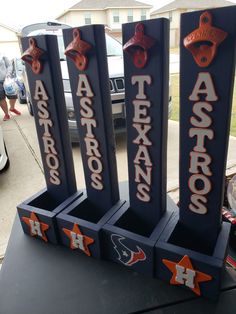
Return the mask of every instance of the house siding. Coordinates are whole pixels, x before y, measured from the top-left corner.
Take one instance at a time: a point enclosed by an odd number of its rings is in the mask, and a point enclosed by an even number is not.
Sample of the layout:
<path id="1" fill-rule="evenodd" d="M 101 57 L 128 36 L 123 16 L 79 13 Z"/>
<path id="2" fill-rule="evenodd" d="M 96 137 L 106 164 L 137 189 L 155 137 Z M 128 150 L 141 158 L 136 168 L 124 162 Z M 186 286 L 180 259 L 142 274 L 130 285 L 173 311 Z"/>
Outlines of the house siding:
<path id="1" fill-rule="evenodd" d="M 68 24 L 74 27 L 79 26 L 85 25 L 85 13 L 89 12 L 90 14 L 91 12 L 91 24 L 107 24 L 107 20 L 106 15 L 104 11 L 93 11 L 85 10 L 87 11 L 72 10 L 74 11 L 70 11 L 58 19 L 58 21 Z"/>
<path id="2" fill-rule="evenodd" d="M 176 11 L 171 11 L 171 16 L 172 18 L 170 24 L 170 47 L 173 48 L 178 46 L 179 44 L 179 37 L 180 19 L 180 15 L 185 11 L 183 10 L 174 10 Z M 151 16 L 152 20 L 154 18 L 170 18 L 170 12 L 163 12 L 165 13 L 157 14 L 152 14 Z"/>
<path id="3" fill-rule="evenodd" d="M 63 15 L 58 18 L 57 20 L 64 23 L 68 24 L 74 27 L 79 26 L 85 25 L 84 20 L 84 12 L 91 12 L 91 24 L 103 24 L 108 26 L 110 34 L 117 38 L 120 42 L 122 37 L 121 32 L 122 23 L 128 23 L 128 14 L 129 10 L 132 10 L 133 16 L 133 21 L 140 21 L 141 17 L 142 10 L 146 10 L 146 19 L 150 19 L 150 8 L 142 7 L 136 8 L 119 8 L 115 9 L 109 8 L 102 10 L 70 10 Z M 113 11 L 117 11 L 119 18 L 119 22 L 113 22 Z"/>

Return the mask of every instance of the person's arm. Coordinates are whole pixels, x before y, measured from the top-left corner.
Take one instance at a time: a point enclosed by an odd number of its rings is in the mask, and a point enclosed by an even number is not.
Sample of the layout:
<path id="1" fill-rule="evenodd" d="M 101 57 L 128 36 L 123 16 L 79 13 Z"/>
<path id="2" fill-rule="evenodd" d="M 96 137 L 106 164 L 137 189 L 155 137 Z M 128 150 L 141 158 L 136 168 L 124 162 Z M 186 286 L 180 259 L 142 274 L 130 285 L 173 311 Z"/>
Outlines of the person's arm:
<path id="1" fill-rule="evenodd" d="M 7 76 L 11 76 L 13 71 L 13 67 L 12 64 L 7 57 L 3 57 L 6 67 L 7 70 L 6 75 Z"/>

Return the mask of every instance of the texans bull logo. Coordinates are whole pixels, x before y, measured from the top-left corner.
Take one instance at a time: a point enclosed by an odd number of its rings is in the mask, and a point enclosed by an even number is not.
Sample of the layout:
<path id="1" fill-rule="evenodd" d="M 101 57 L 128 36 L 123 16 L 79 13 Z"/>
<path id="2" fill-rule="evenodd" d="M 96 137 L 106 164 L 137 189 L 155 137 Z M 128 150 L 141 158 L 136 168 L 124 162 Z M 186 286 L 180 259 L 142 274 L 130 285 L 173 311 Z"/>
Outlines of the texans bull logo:
<path id="1" fill-rule="evenodd" d="M 112 234 L 111 236 L 111 240 L 114 246 L 114 248 L 118 254 L 118 260 L 123 264 L 126 266 L 131 266 L 137 262 L 146 260 L 146 256 L 144 252 L 140 247 L 136 246 L 137 250 L 138 251 L 133 251 L 123 244 L 122 242 L 125 238 L 121 236 L 116 234 Z"/>

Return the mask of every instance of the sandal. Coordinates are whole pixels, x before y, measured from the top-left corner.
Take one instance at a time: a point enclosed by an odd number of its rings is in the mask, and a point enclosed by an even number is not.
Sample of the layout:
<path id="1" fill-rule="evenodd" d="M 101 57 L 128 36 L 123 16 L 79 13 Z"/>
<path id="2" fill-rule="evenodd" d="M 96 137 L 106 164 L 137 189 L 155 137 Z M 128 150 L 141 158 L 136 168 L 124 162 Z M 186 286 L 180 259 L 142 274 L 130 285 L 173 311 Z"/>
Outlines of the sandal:
<path id="1" fill-rule="evenodd" d="M 9 110 L 17 115 L 21 115 L 21 112 L 14 108 L 12 109 Z"/>
<path id="2" fill-rule="evenodd" d="M 3 117 L 3 121 L 11 120 L 10 119 L 10 115 L 9 114 L 5 114 L 4 119 Z"/>

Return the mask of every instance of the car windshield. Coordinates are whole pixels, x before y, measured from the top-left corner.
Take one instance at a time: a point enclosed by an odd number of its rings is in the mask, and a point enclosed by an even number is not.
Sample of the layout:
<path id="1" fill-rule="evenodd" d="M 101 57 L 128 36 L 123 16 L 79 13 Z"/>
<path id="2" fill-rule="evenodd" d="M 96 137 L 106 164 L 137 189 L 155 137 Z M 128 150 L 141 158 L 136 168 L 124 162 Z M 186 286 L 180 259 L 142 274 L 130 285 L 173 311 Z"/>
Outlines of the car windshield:
<path id="1" fill-rule="evenodd" d="M 62 33 L 62 29 L 61 29 L 57 27 L 50 27 L 49 29 L 48 25 L 40 24 L 33 24 L 35 25 L 30 25 L 26 27 L 22 30 L 22 35 L 25 36 L 31 36 L 47 34 L 52 34 L 57 36 L 59 50 L 60 60 L 65 60 L 64 49 L 65 51 L 64 44 Z M 110 35 L 106 34 L 106 43 L 107 55 L 108 57 L 117 56 L 122 56 L 122 44 L 112 37 Z M 66 26 L 62 28 L 66 28 Z M 44 25 L 45 27 L 42 26 Z"/>
<path id="2" fill-rule="evenodd" d="M 65 49 L 64 44 L 63 37 L 64 36 L 61 35 L 57 36 L 59 51 L 60 60 L 62 61 L 65 60 L 65 55 L 64 53 Z"/>
<path id="3" fill-rule="evenodd" d="M 50 35 L 55 35 L 57 36 L 58 44 L 59 51 L 60 61 L 64 61 L 66 60 L 64 52 L 65 50 L 63 36 L 61 27 L 60 29 L 57 24 L 47 25 L 49 24 L 40 23 L 39 24 L 35 24 L 27 26 L 22 30 L 22 35 L 25 36 L 32 36 L 49 34 Z M 112 37 L 110 35 L 106 34 L 106 41 L 107 57 L 122 57 L 123 54 L 122 47 L 121 43 Z M 67 76 L 63 78 L 64 90 L 66 92 L 71 92 L 69 79 L 66 77 L 69 75 L 64 75 Z M 61 25 L 62 28 L 67 28 L 70 26 L 65 25 Z M 67 73 L 67 70 L 62 70 L 63 73 Z M 61 62 L 62 67 L 64 63 L 65 62 Z"/>
<path id="4" fill-rule="evenodd" d="M 108 57 L 113 56 L 122 56 L 122 46 L 120 42 L 119 42 L 115 39 L 108 35 L 106 35 L 106 41 L 107 55 Z"/>
<path id="5" fill-rule="evenodd" d="M 110 36 L 108 35 L 106 35 L 106 43 L 107 55 L 108 57 L 117 56 L 122 56 L 122 45 L 116 40 Z M 63 39 L 62 35 L 59 35 L 57 36 L 58 40 L 59 50 L 60 58 L 61 60 L 65 60 L 64 49 L 65 51 Z"/>
<path id="6" fill-rule="evenodd" d="M 47 30 L 49 29 L 38 29 L 29 33 L 28 36 L 45 35 L 55 35 L 57 36 L 59 52 L 60 60 L 65 60 L 64 49 L 64 44 L 63 40 L 62 31 L 61 29 L 51 30 L 53 29 Z"/>

